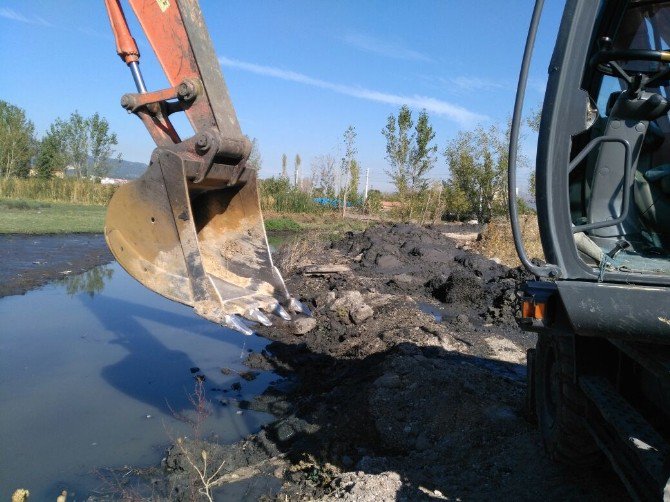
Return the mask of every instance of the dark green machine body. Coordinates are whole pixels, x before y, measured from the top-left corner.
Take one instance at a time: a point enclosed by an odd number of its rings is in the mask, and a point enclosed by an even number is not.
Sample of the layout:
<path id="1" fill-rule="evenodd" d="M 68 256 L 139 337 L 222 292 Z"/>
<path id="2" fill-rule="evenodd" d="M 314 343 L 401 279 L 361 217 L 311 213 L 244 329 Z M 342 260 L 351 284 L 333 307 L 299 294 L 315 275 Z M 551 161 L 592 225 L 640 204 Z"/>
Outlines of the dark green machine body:
<path id="1" fill-rule="evenodd" d="M 544 319 L 526 320 L 528 327 L 539 332 L 537 348 L 529 353 L 529 388 L 546 449 L 553 458 L 581 466 L 608 458 L 633 498 L 655 500 L 670 497 L 670 257 L 670 13 L 670 2 L 567 0 L 550 67 L 541 121 L 536 168 L 537 213 L 547 266 L 532 265 L 525 255 L 516 223 L 514 202 L 511 206 L 513 229 L 521 260 L 540 279 L 525 285 L 525 300 L 546 304 Z M 541 10 L 541 0 L 535 9 L 521 75 L 514 120 L 518 126 L 530 54 Z M 514 130 L 510 150 L 510 190 L 514 189 L 517 140 Z"/>

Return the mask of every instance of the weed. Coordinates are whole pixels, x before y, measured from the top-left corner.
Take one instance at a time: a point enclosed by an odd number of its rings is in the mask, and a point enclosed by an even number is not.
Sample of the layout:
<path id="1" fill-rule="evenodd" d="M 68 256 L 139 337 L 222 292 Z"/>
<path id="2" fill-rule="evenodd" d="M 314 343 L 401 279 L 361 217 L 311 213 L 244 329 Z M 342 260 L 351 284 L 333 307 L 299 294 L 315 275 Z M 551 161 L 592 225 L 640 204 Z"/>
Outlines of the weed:
<path id="1" fill-rule="evenodd" d="M 489 258 L 498 257 L 505 265 L 513 267 L 520 265 L 512 236 L 510 223 L 507 219 L 492 220 L 483 231 L 481 240 L 477 243 L 476 249 Z M 529 257 L 533 258 L 544 259 L 544 256 L 539 233 L 539 229 L 536 215 L 520 215 L 520 224 L 523 237 L 524 245 Z"/>
<path id="2" fill-rule="evenodd" d="M 278 268 L 286 277 L 302 266 L 311 263 L 311 258 L 317 254 L 319 250 L 323 245 L 323 238 L 322 234 L 312 231 L 304 234 L 280 246 L 275 258 Z"/>
<path id="3" fill-rule="evenodd" d="M 297 222 L 291 218 L 283 217 L 277 218 L 269 218 L 265 220 L 265 227 L 267 231 L 298 231 L 302 230 L 302 226 Z"/>

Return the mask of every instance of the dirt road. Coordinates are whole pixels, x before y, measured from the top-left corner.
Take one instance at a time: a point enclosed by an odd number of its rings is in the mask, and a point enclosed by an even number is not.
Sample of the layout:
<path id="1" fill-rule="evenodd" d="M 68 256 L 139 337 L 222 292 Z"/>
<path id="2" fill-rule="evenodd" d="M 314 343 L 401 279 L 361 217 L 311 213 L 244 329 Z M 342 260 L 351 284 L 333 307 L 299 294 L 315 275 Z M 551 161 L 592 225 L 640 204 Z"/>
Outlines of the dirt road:
<path id="1" fill-rule="evenodd" d="M 161 485 L 164 495 L 176 500 L 187 500 L 188 485 L 196 482 L 185 452 L 197 460 L 205 448 L 211 465 L 221 465 L 225 483 L 217 492 L 221 498 L 242 497 L 248 500 L 340 500 L 363 501 L 398 500 L 626 500 L 626 492 L 605 461 L 595 469 L 572 470 L 552 462 L 543 452 L 538 432 L 525 414 L 525 349 L 534 345 L 534 337 L 521 331 L 515 323 L 515 291 L 524 274 L 520 270 L 510 269 L 459 247 L 454 240 L 444 236 L 444 228 L 422 229 L 410 225 L 377 226 L 326 246 L 303 250 L 296 273 L 288 278 L 288 287 L 313 310 L 314 320 L 304 319 L 259 331 L 273 341 L 267 352 L 250 354 L 246 362 L 251 369 L 272 369 L 284 377 L 254 401 L 237 403 L 240 408 L 270 411 L 278 420 L 263 431 L 233 445 L 217 445 L 187 440 L 169 450 L 163 465 L 168 480 Z"/>

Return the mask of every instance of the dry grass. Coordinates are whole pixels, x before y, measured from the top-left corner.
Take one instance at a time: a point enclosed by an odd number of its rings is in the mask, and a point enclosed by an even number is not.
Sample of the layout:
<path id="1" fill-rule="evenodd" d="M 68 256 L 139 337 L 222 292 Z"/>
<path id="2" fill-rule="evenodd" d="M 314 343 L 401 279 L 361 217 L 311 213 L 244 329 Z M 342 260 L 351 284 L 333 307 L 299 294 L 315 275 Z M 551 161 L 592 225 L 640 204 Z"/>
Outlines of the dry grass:
<path id="1" fill-rule="evenodd" d="M 507 219 L 492 221 L 487 227 L 482 234 L 482 239 L 476 243 L 477 250 L 487 257 L 500 259 L 502 263 L 511 267 L 515 267 L 520 265 L 514 244 L 510 224 Z M 520 221 L 525 249 L 530 258 L 536 258 L 544 260 L 543 250 L 541 245 L 537 217 L 534 215 L 521 215 Z"/>
<path id="2" fill-rule="evenodd" d="M 313 263 L 313 258 L 321 254 L 326 237 L 322 232 L 312 231 L 308 231 L 290 240 L 281 245 L 275 255 L 275 261 L 277 266 L 285 278 L 300 268 Z"/>
<path id="3" fill-rule="evenodd" d="M 0 197 L 4 198 L 36 200 L 50 202 L 63 202 L 84 205 L 99 205 L 106 206 L 116 189 L 115 186 L 102 184 L 87 180 L 52 178 L 54 179 L 24 178 L 1 178 L 0 183 Z"/>

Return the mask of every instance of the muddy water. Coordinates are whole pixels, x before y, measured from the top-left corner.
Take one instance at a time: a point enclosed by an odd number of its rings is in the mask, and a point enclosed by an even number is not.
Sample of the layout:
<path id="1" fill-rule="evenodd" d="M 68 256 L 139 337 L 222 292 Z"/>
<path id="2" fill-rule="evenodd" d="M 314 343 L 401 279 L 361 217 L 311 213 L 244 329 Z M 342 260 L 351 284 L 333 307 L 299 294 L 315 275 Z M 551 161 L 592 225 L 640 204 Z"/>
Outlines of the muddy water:
<path id="1" fill-rule="evenodd" d="M 156 465 L 173 437 L 193 434 L 192 428 L 175 417 L 194 413 L 188 396 L 193 393 L 195 382 L 192 370 L 206 376 L 205 389 L 211 403 L 211 415 L 206 419 L 202 434 L 222 442 L 232 442 L 256 430 L 272 419 L 270 415 L 240 409 L 236 404 L 263 391 L 276 375 L 262 372 L 254 381 L 246 381 L 234 372 L 225 376 L 220 369 L 226 367 L 243 372 L 242 360 L 250 350 L 259 351 L 268 343 L 259 337 L 246 337 L 203 320 L 192 313 L 190 308 L 170 302 L 140 286 L 115 263 L 20 296 L 0 298 L 0 500 L 8 500 L 14 489 L 21 487 L 29 489 L 33 500 L 54 500 L 63 488 L 75 495 L 67 500 L 81 500 L 101 485 L 100 475 L 92 471 L 106 467 Z"/>

